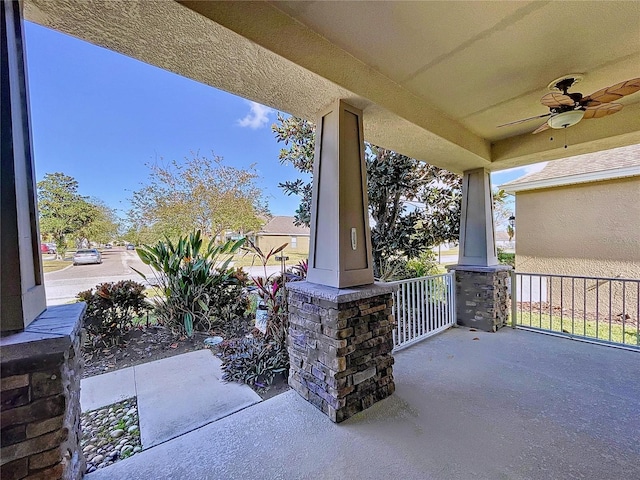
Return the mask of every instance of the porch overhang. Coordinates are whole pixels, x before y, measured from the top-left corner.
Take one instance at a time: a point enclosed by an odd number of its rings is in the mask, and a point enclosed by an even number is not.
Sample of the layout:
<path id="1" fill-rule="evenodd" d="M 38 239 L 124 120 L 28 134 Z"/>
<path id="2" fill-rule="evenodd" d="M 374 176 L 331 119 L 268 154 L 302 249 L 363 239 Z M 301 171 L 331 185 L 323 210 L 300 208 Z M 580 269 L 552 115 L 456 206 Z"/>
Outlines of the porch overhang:
<path id="1" fill-rule="evenodd" d="M 536 121 L 497 129 L 498 124 L 546 113 L 539 101 L 551 79 L 579 70 L 585 80 L 575 88 L 585 94 L 639 75 L 640 53 L 640 5 L 636 2 L 617 2 L 614 9 L 606 2 L 205 2 L 193 1 L 87 2 L 83 0 L 24 0 L 27 19 L 193 79 L 312 121 L 320 109 L 340 97 L 364 112 L 364 132 L 369 141 L 459 173 L 476 168 L 496 170 L 564 157 L 567 142 L 573 155 L 640 143 L 640 94 L 623 98 L 624 110 L 604 119 L 581 122 L 561 135 L 532 134 Z"/>

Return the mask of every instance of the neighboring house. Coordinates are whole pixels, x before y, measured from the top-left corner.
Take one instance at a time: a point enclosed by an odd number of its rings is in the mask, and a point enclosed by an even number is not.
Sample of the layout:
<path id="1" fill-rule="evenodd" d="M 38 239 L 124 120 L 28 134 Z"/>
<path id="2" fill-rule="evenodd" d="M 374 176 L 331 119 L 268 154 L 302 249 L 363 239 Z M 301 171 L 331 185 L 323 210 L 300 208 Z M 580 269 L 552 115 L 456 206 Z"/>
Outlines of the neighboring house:
<path id="1" fill-rule="evenodd" d="M 295 225 L 293 216 L 274 216 L 264 225 L 260 231 L 255 234 L 256 245 L 265 253 L 271 249 L 276 248 L 285 243 L 288 244 L 284 251 L 304 254 L 308 254 L 309 250 L 310 230 L 308 227 Z"/>
<path id="2" fill-rule="evenodd" d="M 576 156 L 550 162 L 544 169 L 500 186 L 506 192 L 516 194 L 516 269 L 523 272 L 640 279 L 640 144 L 596 153 Z"/>
<path id="3" fill-rule="evenodd" d="M 501 230 L 495 232 L 495 242 L 497 248 L 506 249 L 513 249 L 515 246 L 515 236 L 510 242 L 508 232 Z"/>

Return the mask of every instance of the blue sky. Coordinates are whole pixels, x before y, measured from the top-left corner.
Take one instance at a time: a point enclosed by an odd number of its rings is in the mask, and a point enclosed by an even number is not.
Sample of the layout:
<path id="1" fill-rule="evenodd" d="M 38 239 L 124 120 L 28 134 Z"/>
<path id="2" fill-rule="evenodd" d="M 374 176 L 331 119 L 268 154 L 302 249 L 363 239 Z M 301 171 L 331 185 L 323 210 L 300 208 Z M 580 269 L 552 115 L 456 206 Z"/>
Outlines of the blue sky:
<path id="1" fill-rule="evenodd" d="M 282 145 L 277 143 L 270 128 L 276 117 L 275 111 L 241 98 L 26 21 L 26 41 L 32 128 L 36 172 L 38 181 L 47 173 L 62 172 L 78 180 L 81 194 L 99 198 L 123 215 L 131 195 L 148 177 L 147 163 L 164 160 L 180 160 L 196 151 L 209 156 L 213 153 L 223 157 L 226 163 L 243 169 L 254 163 L 261 177 L 260 183 L 273 215 L 293 215 L 298 203 L 298 198 L 285 196 L 277 186 L 279 182 L 296 179 L 299 175 L 296 169 L 279 165 L 278 153 Z M 514 169 L 493 175 L 493 184 L 498 185 L 522 175 L 525 169 Z"/>

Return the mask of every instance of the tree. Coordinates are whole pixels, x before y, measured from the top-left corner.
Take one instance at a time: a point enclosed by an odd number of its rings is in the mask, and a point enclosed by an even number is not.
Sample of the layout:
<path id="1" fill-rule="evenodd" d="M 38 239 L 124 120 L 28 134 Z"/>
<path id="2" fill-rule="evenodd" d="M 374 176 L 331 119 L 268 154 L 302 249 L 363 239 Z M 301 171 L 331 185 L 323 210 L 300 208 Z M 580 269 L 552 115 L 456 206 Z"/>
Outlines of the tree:
<path id="1" fill-rule="evenodd" d="M 458 240 L 459 230 L 461 195 L 461 176 L 392 151 L 368 144 L 365 160 L 367 170 L 370 214 L 373 221 L 371 228 L 374 268 L 379 275 L 383 272 L 386 260 L 397 261 L 401 258 L 411 259 L 416 258 L 434 246 L 446 241 Z"/>
<path id="2" fill-rule="evenodd" d="M 91 210 L 91 222 L 80 229 L 77 233 L 78 236 L 93 240 L 99 243 L 106 243 L 113 240 L 117 236 L 120 226 L 120 222 L 114 210 L 109 207 L 102 201 L 96 198 L 90 198 L 89 203 Z"/>
<path id="3" fill-rule="evenodd" d="M 225 165 L 221 157 L 215 156 L 211 159 L 194 154 L 192 158 L 188 158 L 182 163 L 172 161 L 166 166 L 156 164 L 150 165 L 149 183 L 133 194 L 132 207 L 129 213 L 129 219 L 135 233 L 145 232 L 145 241 L 164 237 L 175 238 L 187 230 L 200 230 L 208 237 L 214 238 L 228 231 L 245 232 L 259 228 L 261 224 L 260 215 L 268 211 L 260 189 L 255 183 L 258 176 L 252 165 L 249 169 L 240 169 Z"/>
<path id="4" fill-rule="evenodd" d="M 514 202 L 513 204 L 514 196 L 507 193 L 503 190 L 493 189 L 494 209 L 494 221 L 496 228 L 506 228 L 508 234 L 509 219 L 513 214 Z"/>
<path id="5" fill-rule="evenodd" d="M 87 197 L 81 196 L 78 192 L 78 183 L 75 179 L 60 172 L 47 173 L 42 181 L 37 183 L 40 227 L 42 233 L 50 235 L 57 245 L 58 253 L 63 257 L 68 245 L 67 236 L 75 233 L 88 226 L 92 221 L 96 209 L 88 202 Z"/>
<path id="6" fill-rule="evenodd" d="M 388 262 L 419 257 L 422 253 L 441 242 L 457 240 L 459 233 L 461 194 L 461 176 L 383 148 L 366 144 L 365 158 L 367 170 L 370 213 L 372 220 L 371 232 L 375 275 L 380 276 Z M 290 164 L 305 174 L 312 174 L 315 136 L 315 128 L 312 123 L 295 117 L 284 117 L 278 114 L 278 123 L 272 126 L 277 140 L 289 146 L 280 150 L 279 158 L 281 163 Z M 296 223 L 310 225 L 311 183 L 299 180 L 281 183 L 280 187 L 289 195 L 294 194 L 302 197 L 296 216 Z"/>
<path id="7" fill-rule="evenodd" d="M 300 172 L 308 176 L 312 175 L 313 167 L 315 140 L 315 124 L 293 116 L 285 118 L 282 114 L 278 113 L 277 122 L 272 127 L 278 142 L 282 142 L 289 147 L 281 149 L 279 155 L 280 164 L 291 165 Z M 300 205 L 296 211 L 295 224 L 309 226 L 311 220 L 310 215 L 312 186 L 311 182 L 300 179 L 280 183 L 279 187 L 288 195 L 296 195 L 301 197 Z"/>

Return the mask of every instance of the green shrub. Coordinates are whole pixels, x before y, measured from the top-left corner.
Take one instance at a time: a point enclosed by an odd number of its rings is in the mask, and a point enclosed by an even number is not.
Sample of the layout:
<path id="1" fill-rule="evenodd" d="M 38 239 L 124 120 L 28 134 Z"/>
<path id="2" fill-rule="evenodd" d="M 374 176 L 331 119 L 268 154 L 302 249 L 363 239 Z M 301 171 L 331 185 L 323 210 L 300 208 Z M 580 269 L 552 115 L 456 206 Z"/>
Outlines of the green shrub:
<path id="1" fill-rule="evenodd" d="M 515 268 L 515 253 L 508 253 L 503 251 L 502 249 L 498 248 L 497 251 L 497 255 L 499 263 L 505 265 L 509 265 Z"/>
<path id="2" fill-rule="evenodd" d="M 230 241 L 217 245 L 211 239 L 205 246 L 199 230 L 178 239 L 175 244 L 168 239 L 159 242 L 154 246 L 143 246 L 137 249 L 138 254 L 144 263 L 151 266 L 156 272 L 156 280 L 163 294 L 157 302 L 155 311 L 158 320 L 171 328 L 176 333 L 191 336 L 195 330 L 208 331 L 217 326 L 225 327 L 232 323 L 240 322 L 248 305 L 248 299 L 242 288 L 247 276 L 240 270 L 234 270 L 228 267 L 234 255 L 243 245 L 245 239 Z"/>
<path id="3" fill-rule="evenodd" d="M 409 275 L 405 278 L 418 278 L 431 275 L 434 275 L 438 273 L 438 264 L 435 257 L 435 252 L 429 250 L 422 253 L 419 257 L 408 260 L 405 267 L 406 273 Z"/>
<path id="4" fill-rule="evenodd" d="M 89 336 L 89 340 L 94 348 L 117 345 L 121 344 L 124 334 L 133 327 L 133 320 L 148 311 L 151 307 L 144 294 L 145 285 L 129 280 L 125 280 L 115 283 L 102 283 L 96 286 L 95 292 L 91 289 L 78 293 L 76 298 L 87 303 L 87 307 L 84 319 L 84 326 Z"/>
<path id="5" fill-rule="evenodd" d="M 227 274 L 232 272 L 232 277 L 222 282 L 212 282 L 218 287 L 212 288 L 209 292 L 209 309 L 210 323 L 211 327 L 219 331 L 225 338 L 229 338 L 247 334 L 251 328 L 252 319 L 250 315 L 247 315 L 247 311 L 250 307 L 250 297 L 245 288 L 248 278 L 246 273 L 240 267 L 234 271 L 228 271 Z"/>
<path id="6" fill-rule="evenodd" d="M 418 257 L 407 260 L 405 257 L 391 257 L 386 259 L 381 262 L 381 271 L 376 273 L 375 277 L 381 281 L 388 282 L 413 278 L 417 278 L 438 274 L 438 265 L 435 259 L 435 254 L 430 250 L 424 252 Z"/>
<path id="7" fill-rule="evenodd" d="M 277 341 L 268 339 L 264 336 L 256 336 L 231 339 L 222 343 L 220 355 L 222 360 L 223 380 L 244 383 L 260 389 L 266 389 L 278 374 L 288 375 L 289 363 L 288 351 Z"/>

